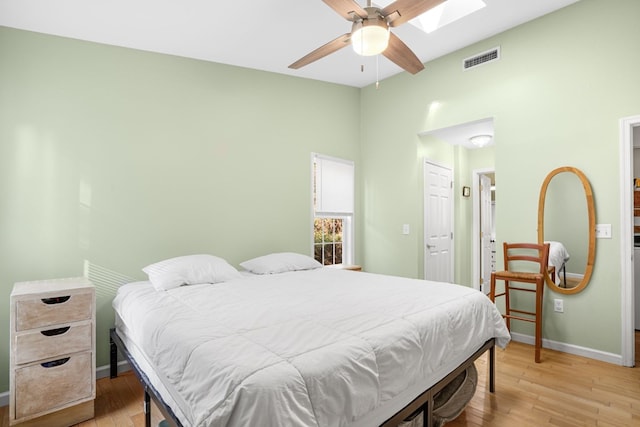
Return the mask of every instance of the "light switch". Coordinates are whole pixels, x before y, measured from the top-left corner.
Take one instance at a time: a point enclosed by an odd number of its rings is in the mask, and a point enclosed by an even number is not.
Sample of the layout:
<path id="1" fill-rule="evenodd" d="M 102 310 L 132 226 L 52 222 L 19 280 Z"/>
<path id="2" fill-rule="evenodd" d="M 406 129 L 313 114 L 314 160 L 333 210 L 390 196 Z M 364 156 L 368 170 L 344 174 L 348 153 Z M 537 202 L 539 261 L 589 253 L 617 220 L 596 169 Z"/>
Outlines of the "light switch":
<path id="1" fill-rule="evenodd" d="M 410 228 L 409 224 L 403 224 L 402 229 L 402 234 L 406 235 L 410 234 Z"/>
<path id="2" fill-rule="evenodd" d="M 611 224 L 596 224 L 596 238 L 604 238 L 611 239 L 612 237 L 612 228 Z"/>

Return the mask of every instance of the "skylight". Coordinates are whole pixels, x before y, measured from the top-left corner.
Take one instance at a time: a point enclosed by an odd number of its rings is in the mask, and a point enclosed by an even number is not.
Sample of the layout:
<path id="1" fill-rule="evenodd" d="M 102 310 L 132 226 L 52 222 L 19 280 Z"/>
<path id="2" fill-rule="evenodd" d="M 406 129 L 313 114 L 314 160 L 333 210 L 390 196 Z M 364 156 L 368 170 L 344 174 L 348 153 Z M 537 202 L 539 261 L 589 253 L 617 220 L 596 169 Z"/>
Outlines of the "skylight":
<path id="1" fill-rule="evenodd" d="M 430 33 L 442 27 L 485 7 L 485 2 L 481 0 L 448 0 L 408 22 L 426 33 Z M 390 4 L 394 0 L 381 0 L 376 2 L 380 7 L 384 7 Z"/>

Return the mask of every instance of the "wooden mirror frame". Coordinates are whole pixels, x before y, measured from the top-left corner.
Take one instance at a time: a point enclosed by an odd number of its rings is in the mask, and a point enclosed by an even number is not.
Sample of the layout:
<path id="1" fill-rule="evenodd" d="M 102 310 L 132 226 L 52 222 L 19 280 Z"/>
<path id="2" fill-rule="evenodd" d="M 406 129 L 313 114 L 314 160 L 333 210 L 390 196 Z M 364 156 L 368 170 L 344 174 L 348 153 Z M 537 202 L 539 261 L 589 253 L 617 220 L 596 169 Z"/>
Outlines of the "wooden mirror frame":
<path id="1" fill-rule="evenodd" d="M 583 277 L 579 284 L 573 288 L 562 288 L 556 285 L 552 280 L 548 272 L 545 272 L 545 282 L 553 291 L 564 294 L 574 294 L 583 290 L 587 285 L 591 277 L 594 264 L 595 252 L 595 229 L 596 227 L 595 212 L 592 189 L 588 180 L 582 171 L 574 167 L 565 166 L 556 169 L 550 172 L 545 179 L 541 188 L 538 207 L 538 244 L 544 244 L 544 211 L 547 189 L 553 177 L 561 173 L 567 172 L 575 174 L 581 181 L 585 193 L 588 216 L 588 222 L 589 234 L 588 241 L 589 247 L 588 252 L 586 269 Z"/>

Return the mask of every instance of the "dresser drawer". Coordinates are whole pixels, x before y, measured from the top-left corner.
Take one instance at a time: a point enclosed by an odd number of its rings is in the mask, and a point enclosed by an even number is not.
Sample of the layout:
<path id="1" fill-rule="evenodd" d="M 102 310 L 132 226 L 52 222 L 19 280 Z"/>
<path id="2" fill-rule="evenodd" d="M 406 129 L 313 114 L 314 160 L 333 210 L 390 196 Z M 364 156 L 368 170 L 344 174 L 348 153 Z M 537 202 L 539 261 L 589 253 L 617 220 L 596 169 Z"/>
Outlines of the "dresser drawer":
<path id="1" fill-rule="evenodd" d="M 39 331 L 30 331 L 17 335 L 15 341 L 15 364 L 22 364 L 44 359 L 50 359 L 63 354 L 68 354 L 91 350 L 92 340 L 92 331 L 93 327 L 91 323 L 85 323 Z"/>
<path id="2" fill-rule="evenodd" d="M 32 365 L 15 370 L 15 418 L 19 419 L 51 410 L 69 403 L 92 399 L 94 394 L 92 383 L 92 352 L 86 352 L 46 363 Z"/>
<path id="3" fill-rule="evenodd" d="M 93 294 L 89 293 L 80 293 L 68 295 L 61 293 L 60 295 L 50 296 L 44 298 L 20 300 L 16 302 L 16 331 L 45 327 L 50 325 L 68 323 L 83 320 L 90 319 L 92 314 L 92 308 Z"/>

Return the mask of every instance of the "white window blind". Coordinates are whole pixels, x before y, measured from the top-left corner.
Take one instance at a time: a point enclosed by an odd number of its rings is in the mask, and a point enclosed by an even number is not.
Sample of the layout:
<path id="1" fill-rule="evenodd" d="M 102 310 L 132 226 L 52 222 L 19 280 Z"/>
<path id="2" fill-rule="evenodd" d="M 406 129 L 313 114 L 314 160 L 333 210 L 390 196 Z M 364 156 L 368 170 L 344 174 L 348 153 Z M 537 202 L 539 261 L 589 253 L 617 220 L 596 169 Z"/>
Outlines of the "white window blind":
<path id="1" fill-rule="evenodd" d="M 354 163 L 350 161 L 315 155 L 315 213 L 316 215 L 337 214 L 352 214 L 354 211 Z"/>

